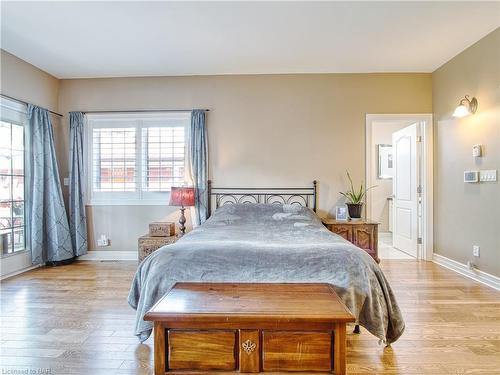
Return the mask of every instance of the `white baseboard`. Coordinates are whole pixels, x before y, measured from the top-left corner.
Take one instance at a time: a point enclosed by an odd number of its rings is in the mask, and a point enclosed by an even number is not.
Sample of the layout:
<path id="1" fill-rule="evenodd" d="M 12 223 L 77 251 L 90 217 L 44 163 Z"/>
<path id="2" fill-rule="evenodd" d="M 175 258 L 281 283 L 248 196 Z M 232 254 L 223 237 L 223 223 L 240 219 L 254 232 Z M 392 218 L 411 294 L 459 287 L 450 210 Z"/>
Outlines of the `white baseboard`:
<path id="1" fill-rule="evenodd" d="M 78 260 L 91 261 L 138 261 L 138 251 L 105 251 L 93 250 L 95 251 L 90 251 L 86 254 L 78 257 Z"/>
<path id="2" fill-rule="evenodd" d="M 18 275 L 23 273 L 37 268 L 42 267 L 42 266 L 40 263 L 39 265 L 35 265 L 24 268 L 1 276 L 0 279 L 0 280 L 4 280 L 11 277 Z"/>
<path id="3" fill-rule="evenodd" d="M 433 262 L 437 264 L 461 274 L 472 279 L 488 286 L 497 290 L 500 290 L 500 278 L 477 269 L 470 270 L 467 265 L 448 258 L 438 254 L 434 253 L 433 256 Z"/>

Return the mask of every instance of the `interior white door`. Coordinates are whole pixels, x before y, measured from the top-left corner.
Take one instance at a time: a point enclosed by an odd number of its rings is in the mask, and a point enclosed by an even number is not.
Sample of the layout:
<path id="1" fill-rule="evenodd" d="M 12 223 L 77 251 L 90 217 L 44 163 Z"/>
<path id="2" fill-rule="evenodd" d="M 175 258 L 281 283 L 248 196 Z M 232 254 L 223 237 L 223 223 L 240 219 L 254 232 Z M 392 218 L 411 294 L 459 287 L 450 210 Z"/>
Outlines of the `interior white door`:
<path id="1" fill-rule="evenodd" d="M 418 244 L 418 193 L 417 189 L 418 185 L 417 176 L 418 167 L 417 150 L 417 140 L 418 124 L 416 123 L 392 133 L 393 158 L 393 246 L 398 249 L 407 253 L 417 258 Z"/>

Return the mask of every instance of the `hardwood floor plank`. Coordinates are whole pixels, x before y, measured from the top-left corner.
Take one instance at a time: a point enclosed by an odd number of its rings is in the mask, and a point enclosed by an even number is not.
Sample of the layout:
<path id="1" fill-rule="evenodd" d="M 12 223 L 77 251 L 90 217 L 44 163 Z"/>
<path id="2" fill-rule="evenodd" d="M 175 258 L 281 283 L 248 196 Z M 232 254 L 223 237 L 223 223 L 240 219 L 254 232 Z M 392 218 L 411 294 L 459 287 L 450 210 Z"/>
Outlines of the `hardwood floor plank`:
<path id="1" fill-rule="evenodd" d="M 121 375 L 149 375 L 153 373 L 153 341 L 150 337 L 143 345 L 133 336 L 135 311 L 130 308 L 126 301 L 130 284 L 137 266 L 135 262 L 77 262 L 68 266 L 36 269 L 1 282 L 0 309 L 0 337 L 1 341 L 0 366 L 2 370 L 50 369 L 50 374 Z M 500 293 L 432 263 L 403 260 L 383 260 L 381 266 L 395 292 L 406 322 L 406 330 L 402 337 L 390 347 L 383 346 L 363 328 L 360 335 L 347 333 L 347 374 L 352 375 L 412 375 L 465 374 L 498 375 L 500 366 Z"/>
<path id="2" fill-rule="evenodd" d="M 6 348 L 2 346 L 0 349 L 0 357 L 19 357 L 54 358 L 60 357 L 65 351 L 61 349 L 49 349 L 45 348 L 41 349 L 37 348 L 33 349 L 33 348 L 28 349 L 10 348 Z"/>

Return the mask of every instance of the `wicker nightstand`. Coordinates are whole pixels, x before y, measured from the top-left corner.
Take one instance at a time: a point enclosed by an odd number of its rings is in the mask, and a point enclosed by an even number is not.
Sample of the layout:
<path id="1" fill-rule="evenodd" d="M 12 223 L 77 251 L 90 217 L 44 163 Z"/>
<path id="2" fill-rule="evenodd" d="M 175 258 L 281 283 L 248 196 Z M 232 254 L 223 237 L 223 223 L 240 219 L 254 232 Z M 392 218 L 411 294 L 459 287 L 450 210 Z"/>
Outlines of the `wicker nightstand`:
<path id="1" fill-rule="evenodd" d="M 176 236 L 161 237 L 155 236 L 151 236 L 148 234 L 141 236 L 138 240 L 138 244 L 139 262 L 141 262 L 149 255 L 156 250 L 163 246 L 174 243 L 176 242 L 177 238 Z"/>

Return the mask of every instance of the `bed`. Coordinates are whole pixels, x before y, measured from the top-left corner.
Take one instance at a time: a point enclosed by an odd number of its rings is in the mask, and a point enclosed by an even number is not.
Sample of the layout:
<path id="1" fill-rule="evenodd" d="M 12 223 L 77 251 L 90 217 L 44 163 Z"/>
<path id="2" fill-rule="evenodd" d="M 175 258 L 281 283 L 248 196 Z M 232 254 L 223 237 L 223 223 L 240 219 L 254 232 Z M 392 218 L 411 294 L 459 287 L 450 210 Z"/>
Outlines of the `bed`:
<path id="1" fill-rule="evenodd" d="M 139 265 L 130 290 L 128 302 L 137 311 L 135 333 L 142 342 L 150 336 L 153 323 L 143 320 L 145 313 L 177 282 L 231 282 L 290 283 L 307 282 L 331 284 L 337 293 L 356 318 L 356 322 L 387 344 L 394 342 L 404 332 L 404 321 L 394 295 L 381 269 L 367 253 L 325 228 L 316 214 L 316 183 L 310 188 L 267 189 L 209 188 L 209 210 L 212 214 L 206 222 L 181 238 L 176 243 L 161 248 L 148 257 Z"/>

